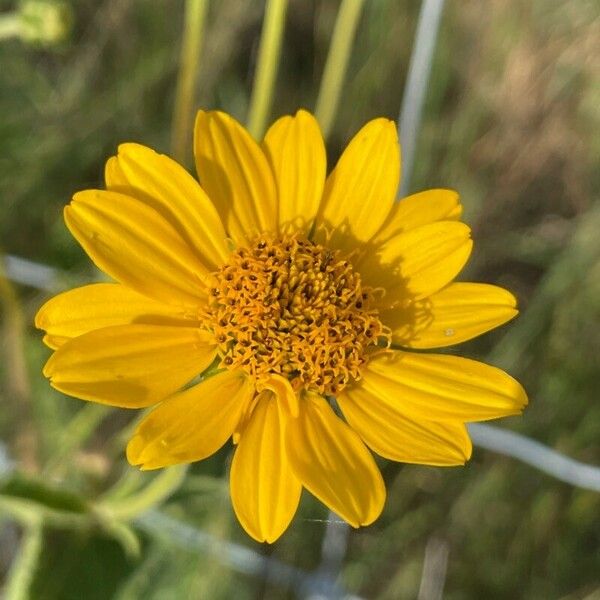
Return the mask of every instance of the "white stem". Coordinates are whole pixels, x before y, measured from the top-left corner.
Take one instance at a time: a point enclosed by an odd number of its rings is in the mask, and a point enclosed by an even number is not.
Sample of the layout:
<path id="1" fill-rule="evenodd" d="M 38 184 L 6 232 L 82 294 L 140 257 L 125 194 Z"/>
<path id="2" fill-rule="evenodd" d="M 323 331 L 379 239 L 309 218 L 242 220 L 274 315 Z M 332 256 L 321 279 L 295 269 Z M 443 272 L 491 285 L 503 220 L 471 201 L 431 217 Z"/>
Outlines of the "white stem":
<path id="1" fill-rule="evenodd" d="M 469 424 L 468 429 L 473 442 L 478 446 L 522 461 L 558 479 L 584 489 L 600 492 L 600 468 L 582 463 L 567 457 L 547 447 L 540 443 L 508 430 L 481 424 Z"/>
<path id="2" fill-rule="evenodd" d="M 423 0 L 418 23 L 415 42 L 411 56 L 398 125 L 402 151 L 402 177 L 398 198 L 404 197 L 409 191 L 423 107 L 430 75 L 434 51 L 436 45 L 444 0 Z"/>

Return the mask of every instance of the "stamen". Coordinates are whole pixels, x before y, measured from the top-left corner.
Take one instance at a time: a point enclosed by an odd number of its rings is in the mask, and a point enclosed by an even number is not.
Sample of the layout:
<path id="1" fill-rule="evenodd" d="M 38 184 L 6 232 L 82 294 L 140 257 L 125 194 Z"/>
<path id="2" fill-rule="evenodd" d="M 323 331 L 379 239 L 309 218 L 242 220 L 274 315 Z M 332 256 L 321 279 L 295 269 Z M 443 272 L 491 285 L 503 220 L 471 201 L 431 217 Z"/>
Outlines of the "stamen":
<path id="1" fill-rule="evenodd" d="M 224 366 L 231 369 L 242 368 L 258 379 L 265 380 L 273 373 L 286 376 L 295 389 L 305 388 L 324 394 L 337 394 L 350 382 L 360 378 L 360 369 L 370 354 L 390 344 L 390 333 L 381 323 L 374 305 L 375 289 L 362 285 L 360 276 L 347 260 L 340 260 L 338 251 L 332 251 L 299 235 L 280 238 L 261 237 L 248 249 L 240 248 L 232 253 L 230 261 L 215 274 L 216 284 L 211 293 L 211 314 L 210 318 Z"/>

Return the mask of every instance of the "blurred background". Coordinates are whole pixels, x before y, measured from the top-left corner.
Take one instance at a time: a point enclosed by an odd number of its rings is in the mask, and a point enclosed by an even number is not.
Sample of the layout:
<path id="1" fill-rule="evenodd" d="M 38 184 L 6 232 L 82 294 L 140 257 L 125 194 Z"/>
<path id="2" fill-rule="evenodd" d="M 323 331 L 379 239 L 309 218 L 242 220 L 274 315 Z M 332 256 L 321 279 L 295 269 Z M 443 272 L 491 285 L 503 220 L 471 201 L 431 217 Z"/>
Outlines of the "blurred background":
<path id="1" fill-rule="evenodd" d="M 273 547 L 256 544 L 239 528 L 229 504 L 226 474 L 231 447 L 202 463 L 158 474 L 136 472 L 124 460 L 124 446 L 134 413 L 86 404 L 53 391 L 40 372 L 49 353 L 31 322 L 38 307 L 55 292 L 99 277 L 62 222 L 62 209 L 76 190 L 102 186 L 104 162 L 121 141 L 138 141 L 168 154 L 185 6 L 183 0 L 85 0 L 35 3 L 0 0 L 0 252 L 53 267 L 52 272 L 7 258 L 0 281 L 0 577 L 6 598 L 65 599 L 289 598 L 315 596 L 318 582 L 336 580 L 338 588 L 320 592 L 386 600 L 443 597 L 452 600 L 485 598 L 588 600 L 600 598 L 600 494 L 568 485 L 512 459 L 478 448 L 465 468 L 440 469 L 381 462 L 389 497 L 382 517 L 370 528 L 347 532 L 307 493 L 289 530 Z M 532 401 L 522 417 L 503 420 L 498 426 L 520 432 L 576 460 L 600 465 L 600 76 L 600 5 L 593 0 L 448 0 L 444 8 L 418 140 L 410 191 L 447 186 L 460 191 L 467 221 L 474 229 L 475 250 L 464 279 L 501 284 L 517 294 L 522 312 L 516 321 L 454 350 L 459 354 L 485 360 L 505 369 L 523 383 Z M 370 0 L 362 6 L 340 102 L 327 143 L 331 166 L 352 134 L 368 119 L 379 116 L 398 118 L 420 7 L 416 0 Z M 264 10 L 263 1 L 221 0 L 208 5 L 194 106 L 221 109 L 247 120 Z M 271 118 L 315 105 L 339 5 L 335 0 L 289 0 Z M 15 11 L 27 12 L 27 27 L 15 23 Z"/>

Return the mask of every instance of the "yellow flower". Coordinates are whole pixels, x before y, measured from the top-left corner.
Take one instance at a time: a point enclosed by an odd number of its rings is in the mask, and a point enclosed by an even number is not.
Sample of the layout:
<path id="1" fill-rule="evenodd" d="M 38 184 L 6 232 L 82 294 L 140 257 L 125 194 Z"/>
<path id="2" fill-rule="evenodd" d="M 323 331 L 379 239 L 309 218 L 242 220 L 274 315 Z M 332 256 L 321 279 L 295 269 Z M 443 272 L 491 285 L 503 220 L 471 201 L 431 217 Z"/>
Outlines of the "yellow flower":
<path id="1" fill-rule="evenodd" d="M 395 124 L 387 119 L 372 120 L 355 135 L 327 179 L 325 146 L 315 118 L 305 111 L 276 120 L 259 146 L 236 120 L 221 112 L 198 112 L 195 129 L 195 159 L 201 185 L 173 160 L 136 143 L 123 144 L 106 165 L 106 189 L 78 192 L 65 210 L 66 225 L 97 266 L 117 282 L 88 285 L 59 295 L 42 306 L 35 323 L 46 332 L 45 341 L 55 351 L 43 370 L 54 388 L 82 399 L 127 408 L 158 406 L 141 422 L 127 448 L 128 461 L 146 470 L 205 459 L 232 438 L 236 447 L 229 477 L 233 508 L 244 529 L 256 540 L 274 542 L 291 523 L 303 486 L 354 527 L 372 523 L 381 513 L 385 498 L 385 486 L 370 450 L 395 461 L 443 466 L 463 464 L 472 454 L 465 423 L 520 413 L 528 400 L 520 384 L 499 369 L 453 355 L 410 352 L 450 345 L 475 337 L 516 316 L 515 297 L 497 286 L 475 283 L 451 283 L 469 258 L 472 245 L 469 228 L 458 220 L 462 210 L 456 192 L 434 189 L 394 202 L 400 175 L 400 156 Z M 334 395 L 339 412 L 331 408 Z"/>

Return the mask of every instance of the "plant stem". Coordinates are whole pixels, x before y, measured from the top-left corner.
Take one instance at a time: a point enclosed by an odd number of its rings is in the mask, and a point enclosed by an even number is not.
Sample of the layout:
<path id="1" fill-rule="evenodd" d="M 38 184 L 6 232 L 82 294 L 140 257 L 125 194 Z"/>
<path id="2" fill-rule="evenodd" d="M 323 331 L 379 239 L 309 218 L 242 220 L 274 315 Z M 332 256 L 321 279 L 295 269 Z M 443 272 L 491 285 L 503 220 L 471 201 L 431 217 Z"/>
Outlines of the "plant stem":
<path id="1" fill-rule="evenodd" d="M 0 253 L 0 311 L 4 312 L 5 321 L 2 333 L 6 344 L 6 355 L 3 359 L 11 376 L 7 379 L 8 391 L 17 401 L 22 402 L 28 401 L 30 394 L 30 388 L 25 359 L 25 320 L 16 290 L 5 275 L 3 267 L 4 257 Z"/>
<path id="2" fill-rule="evenodd" d="M 258 61 L 250 105 L 248 121 L 248 128 L 252 136 L 256 139 L 261 138 L 264 132 L 267 118 L 269 114 L 272 102 L 273 90 L 281 49 L 287 5 L 287 0 L 267 0 L 258 56 Z"/>
<path id="3" fill-rule="evenodd" d="M 183 35 L 180 58 L 172 126 L 171 151 L 174 158 L 179 161 L 185 163 L 188 157 L 191 127 L 194 108 L 194 101 L 200 55 L 207 9 L 208 0 L 187 0 L 185 10 Z"/>
<path id="4" fill-rule="evenodd" d="M 402 151 L 402 175 L 401 184 L 398 191 L 398 198 L 402 198 L 409 192 L 423 108 L 425 101 L 439 29 L 444 4 L 444 0 L 424 0 L 421 7 L 415 40 L 411 56 L 398 125 Z"/>
<path id="5" fill-rule="evenodd" d="M 13 564 L 9 573 L 6 589 L 6 600 L 27 600 L 32 597 L 30 588 L 39 560 L 42 548 L 43 532 L 42 526 L 40 522 L 35 522 L 28 526 L 24 534 L 19 552 Z"/>
<path id="6" fill-rule="evenodd" d="M 363 0 L 343 0 L 337 16 L 316 104 L 315 115 L 326 138 L 329 134 L 336 114 L 351 52 L 356 30 L 363 6 Z"/>
<path id="7" fill-rule="evenodd" d="M 169 497 L 175 491 L 179 488 L 185 477 L 187 470 L 187 465 L 177 465 L 165 469 L 144 488 L 140 491 L 122 499 L 112 501 L 108 500 L 97 505 L 97 508 L 106 513 L 113 519 L 126 520 L 130 520 L 140 515 L 150 509 L 156 507 Z"/>
<path id="8" fill-rule="evenodd" d="M 110 408 L 104 405 L 99 405 L 90 403 L 83 406 L 65 427 L 58 441 L 53 453 L 47 461 L 44 470 L 45 473 L 54 475 L 58 469 L 68 464 L 68 458 L 73 452 L 73 450 L 77 448 L 85 442 L 97 428 L 102 421 L 110 413 Z"/>

